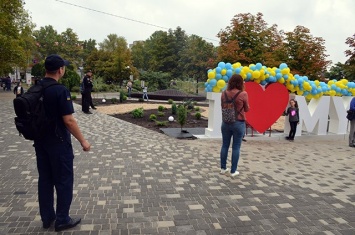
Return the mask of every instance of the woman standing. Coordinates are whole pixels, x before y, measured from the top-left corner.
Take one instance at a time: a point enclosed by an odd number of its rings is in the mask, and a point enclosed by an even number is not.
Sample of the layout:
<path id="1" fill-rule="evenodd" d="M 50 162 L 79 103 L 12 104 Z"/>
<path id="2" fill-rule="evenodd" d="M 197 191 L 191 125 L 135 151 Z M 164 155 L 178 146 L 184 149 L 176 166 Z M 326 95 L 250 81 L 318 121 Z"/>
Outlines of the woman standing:
<path id="1" fill-rule="evenodd" d="M 232 157 L 230 173 L 232 177 L 239 175 L 239 172 L 237 171 L 237 167 L 239 159 L 241 143 L 244 135 L 245 129 L 245 112 L 249 111 L 248 96 L 246 91 L 244 91 L 244 82 L 242 77 L 238 74 L 234 74 L 229 81 L 227 90 L 222 93 L 221 99 L 222 109 L 225 102 L 230 99 L 234 98 L 234 106 L 236 113 L 235 119 L 231 122 L 227 122 L 223 121 L 221 126 L 222 136 L 222 146 L 220 154 L 220 163 L 221 169 L 220 173 L 223 174 L 227 173 L 229 170 L 226 165 L 228 155 L 228 151 L 232 137 L 233 137 L 232 153 Z M 221 115 L 225 115 L 223 111 Z"/>

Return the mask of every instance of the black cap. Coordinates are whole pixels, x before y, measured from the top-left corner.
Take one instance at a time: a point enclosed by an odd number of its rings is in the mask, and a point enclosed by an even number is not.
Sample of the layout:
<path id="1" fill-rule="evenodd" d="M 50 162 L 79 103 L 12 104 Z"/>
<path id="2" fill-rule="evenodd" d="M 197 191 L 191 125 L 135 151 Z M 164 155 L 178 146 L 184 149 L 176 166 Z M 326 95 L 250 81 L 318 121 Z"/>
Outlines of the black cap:
<path id="1" fill-rule="evenodd" d="M 58 55 L 56 54 L 52 54 L 47 57 L 45 61 L 45 69 L 49 71 L 54 71 L 59 69 L 60 67 L 67 66 L 69 65 L 69 61 L 65 60 Z"/>

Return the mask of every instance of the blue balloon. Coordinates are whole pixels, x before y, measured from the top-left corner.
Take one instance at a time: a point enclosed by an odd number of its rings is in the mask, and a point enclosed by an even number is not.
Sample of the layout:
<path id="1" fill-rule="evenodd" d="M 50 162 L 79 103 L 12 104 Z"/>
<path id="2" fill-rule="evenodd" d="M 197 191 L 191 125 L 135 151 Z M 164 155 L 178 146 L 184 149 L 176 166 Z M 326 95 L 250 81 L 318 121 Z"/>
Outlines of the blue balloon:
<path id="1" fill-rule="evenodd" d="M 226 82 L 228 82 L 229 78 L 229 77 L 225 75 L 221 78 Z"/>
<path id="2" fill-rule="evenodd" d="M 216 69 L 216 73 L 219 74 L 221 73 L 222 68 L 221 67 L 217 67 Z"/>
<path id="3" fill-rule="evenodd" d="M 250 79 L 251 79 L 252 75 L 249 71 L 247 74 L 247 78 Z"/>
<path id="4" fill-rule="evenodd" d="M 232 67 L 231 63 L 227 63 L 226 62 L 225 67 L 227 70 L 232 68 Z"/>
<path id="5" fill-rule="evenodd" d="M 289 76 L 286 74 L 282 76 L 284 77 L 283 78 L 286 80 L 287 80 Z"/>
<path id="6" fill-rule="evenodd" d="M 281 70 L 280 69 L 276 69 L 275 72 L 277 73 L 281 73 Z"/>
<path id="7" fill-rule="evenodd" d="M 218 68 L 219 67 L 222 69 L 224 69 L 226 64 L 223 62 L 219 62 L 218 64 Z"/>
<path id="8" fill-rule="evenodd" d="M 220 74 L 216 74 L 216 78 L 217 80 L 222 79 L 222 75 Z"/>
<path id="9" fill-rule="evenodd" d="M 262 68 L 262 64 L 261 63 L 257 63 L 255 67 L 258 71 L 259 70 Z"/>
<path id="10" fill-rule="evenodd" d="M 279 67 L 281 70 L 288 67 L 286 63 L 281 63 Z"/>
<path id="11" fill-rule="evenodd" d="M 276 75 L 276 79 L 281 79 L 282 75 L 281 73 L 277 73 Z"/>
<path id="12" fill-rule="evenodd" d="M 241 68 L 237 68 L 236 70 L 235 68 L 235 73 L 238 74 L 240 74 L 241 70 Z"/>
<path id="13" fill-rule="evenodd" d="M 211 87 L 212 87 L 216 86 L 217 82 L 217 80 L 215 79 L 211 79 L 209 83 Z"/>
<path id="14" fill-rule="evenodd" d="M 262 85 L 266 85 L 268 83 L 264 80 L 259 83 Z"/>
<path id="15" fill-rule="evenodd" d="M 233 72 L 231 69 L 228 69 L 226 73 L 226 75 L 230 78 L 232 76 Z"/>
<path id="16" fill-rule="evenodd" d="M 256 69 L 255 65 L 253 65 L 249 68 L 252 70 L 255 70 Z"/>

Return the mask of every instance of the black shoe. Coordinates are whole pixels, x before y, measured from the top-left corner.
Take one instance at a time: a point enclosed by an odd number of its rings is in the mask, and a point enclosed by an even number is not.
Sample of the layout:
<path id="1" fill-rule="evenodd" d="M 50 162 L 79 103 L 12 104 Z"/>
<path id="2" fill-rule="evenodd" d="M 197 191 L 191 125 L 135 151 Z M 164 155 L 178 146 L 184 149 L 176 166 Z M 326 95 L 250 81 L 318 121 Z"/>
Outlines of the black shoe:
<path id="1" fill-rule="evenodd" d="M 53 220 L 52 220 L 48 222 L 43 222 L 43 228 L 46 229 L 50 228 L 52 224 L 55 220 L 54 218 Z"/>
<path id="2" fill-rule="evenodd" d="M 88 111 L 83 113 L 87 114 L 94 114 L 92 112 Z"/>
<path id="3" fill-rule="evenodd" d="M 72 228 L 79 224 L 81 222 L 81 218 L 71 218 L 69 222 L 65 224 L 55 225 L 55 231 L 57 232 L 68 229 Z"/>
<path id="4" fill-rule="evenodd" d="M 286 136 L 288 137 L 285 137 L 286 140 L 290 140 L 290 137 Z"/>
<path id="5" fill-rule="evenodd" d="M 242 141 L 246 142 L 248 141 L 244 138 L 243 137 Z"/>
<path id="6" fill-rule="evenodd" d="M 97 108 L 96 107 L 92 107 L 92 109 L 96 110 Z"/>

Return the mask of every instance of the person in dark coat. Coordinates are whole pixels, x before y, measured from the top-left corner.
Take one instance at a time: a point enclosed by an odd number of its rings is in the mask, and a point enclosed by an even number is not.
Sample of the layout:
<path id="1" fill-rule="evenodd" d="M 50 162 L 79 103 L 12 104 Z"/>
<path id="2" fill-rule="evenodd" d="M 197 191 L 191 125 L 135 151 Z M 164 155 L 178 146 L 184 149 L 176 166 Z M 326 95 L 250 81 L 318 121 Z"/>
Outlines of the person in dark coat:
<path id="1" fill-rule="evenodd" d="M 22 96 L 24 92 L 23 86 L 22 88 L 20 81 L 15 87 L 13 91 L 13 92 L 16 96 L 17 97 Z"/>

